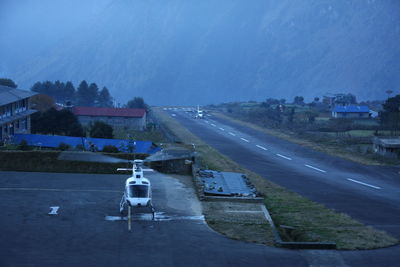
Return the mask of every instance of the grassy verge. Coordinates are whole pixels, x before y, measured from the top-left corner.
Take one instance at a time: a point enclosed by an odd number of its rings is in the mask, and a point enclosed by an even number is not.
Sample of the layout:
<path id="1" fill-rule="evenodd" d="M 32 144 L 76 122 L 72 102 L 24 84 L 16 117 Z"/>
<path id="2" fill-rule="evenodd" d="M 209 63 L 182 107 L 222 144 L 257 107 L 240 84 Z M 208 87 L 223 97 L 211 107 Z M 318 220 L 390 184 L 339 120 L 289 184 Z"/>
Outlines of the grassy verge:
<path id="1" fill-rule="evenodd" d="M 306 147 L 332 155 L 336 156 L 359 163 L 369 165 L 385 165 L 398 164 L 400 161 L 393 159 L 385 158 L 381 156 L 373 154 L 374 155 L 363 155 L 355 153 L 351 151 L 346 150 L 344 146 L 333 145 L 329 143 L 314 142 L 311 140 L 298 137 L 295 133 L 276 129 L 262 127 L 248 122 L 233 118 L 227 115 L 223 114 L 219 112 L 214 112 L 213 115 L 217 117 L 237 123 L 248 127 L 280 138 Z"/>
<path id="2" fill-rule="evenodd" d="M 160 109 L 153 109 L 154 113 L 162 123 L 172 131 L 180 141 L 190 144 L 195 144 L 203 165 L 216 170 L 241 172 L 246 174 L 257 189 L 265 198 L 265 204 L 269 210 L 274 221 L 278 225 L 287 225 L 295 228 L 291 234 L 282 233 L 286 240 L 303 241 L 336 242 L 339 249 L 368 249 L 385 247 L 398 244 L 398 240 L 383 232 L 364 225 L 344 214 L 338 213 L 275 184 L 244 168 L 206 144 L 183 127 L 177 121 L 166 114 Z M 268 227 L 252 222 L 241 223 L 224 220 L 224 216 L 219 215 L 219 208 L 206 208 L 206 218 L 210 226 L 216 230 L 232 238 L 260 243 L 271 244 Z M 262 237 L 263 241 L 257 240 L 254 236 Z"/>

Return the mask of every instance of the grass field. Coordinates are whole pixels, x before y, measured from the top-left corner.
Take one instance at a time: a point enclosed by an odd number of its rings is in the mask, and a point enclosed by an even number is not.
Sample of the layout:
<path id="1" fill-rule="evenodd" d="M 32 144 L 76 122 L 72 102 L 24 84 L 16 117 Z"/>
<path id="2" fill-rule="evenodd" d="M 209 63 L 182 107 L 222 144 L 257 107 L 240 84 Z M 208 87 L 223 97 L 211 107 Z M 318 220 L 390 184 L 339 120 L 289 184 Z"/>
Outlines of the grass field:
<path id="1" fill-rule="evenodd" d="M 344 214 L 338 213 L 275 184 L 244 168 L 206 144 L 179 124 L 176 120 L 169 116 L 160 109 L 153 109 L 154 114 L 158 117 L 159 121 L 171 130 L 181 142 L 189 144 L 195 144 L 203 166 L 213 169 L 223 171 L 229 171 L 245 173 L 256 188 L 265 198 L 265 204 L 269 211 L 276 225 L 286 225 L 296 227 L 292 235 L 286 238 L 296 241 L 336 242 L 339 249 L 370 249 L 391 246 L 400 242 L 386 233 L 364 225 Z M 265 226 L 261 226 L 251 222 L 251 230 L 248 223 L 231 225 L 221 219 L 216 219 L 218 209 L 216 209 L 213 217 L 212 209 L 207 211 L 211 214 L 212 220 L 208 221 L 211 227 L 232 238 L 247 241 L 252 240 L 259 243 L 272 244 L 271 236 Z M 261 239 L 252 238 L 258 230 L 258 235 L 263 236 Z"/>

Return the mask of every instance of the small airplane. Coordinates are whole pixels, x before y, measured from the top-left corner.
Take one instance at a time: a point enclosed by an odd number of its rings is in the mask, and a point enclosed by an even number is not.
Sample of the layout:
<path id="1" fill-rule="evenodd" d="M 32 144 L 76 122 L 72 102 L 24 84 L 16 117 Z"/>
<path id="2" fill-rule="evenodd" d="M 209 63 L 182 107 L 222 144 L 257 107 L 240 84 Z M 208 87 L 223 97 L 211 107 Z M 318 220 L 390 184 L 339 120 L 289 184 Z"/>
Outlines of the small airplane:
<path id="1" fill-rule="evenodd" d="M 118 168 L 117 171 L 132 171 L 132 177 L 130 177 L 126 180 L 124 193 L 120 202 L 120 213 L 123 213 L 125 207 L 149 207 L 151 211 L 153 221 L 155 214 L 155 210 L 152 204 L 152 197 L 151 184 L 149 180 L 143 176 L 143 170 L 142 168 L 143 160 L 134 160 L 132 169 L 124 168 Z"/>
<path id="2" fill-rule="evenodd" d="M 197 112 L 195 116 L 195 118 L 201 119 L 205 117 L 204 116 L 202 109 L 201 111 L 199 105 L 197 107 Z"/>

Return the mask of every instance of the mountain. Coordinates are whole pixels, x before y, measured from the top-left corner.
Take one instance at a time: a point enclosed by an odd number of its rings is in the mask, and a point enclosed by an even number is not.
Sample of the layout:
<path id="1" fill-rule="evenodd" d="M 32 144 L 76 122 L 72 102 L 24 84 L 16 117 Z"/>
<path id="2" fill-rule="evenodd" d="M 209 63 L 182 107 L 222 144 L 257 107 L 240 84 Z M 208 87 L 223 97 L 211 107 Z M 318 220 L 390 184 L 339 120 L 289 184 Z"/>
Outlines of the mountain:
<path id="1" fill-rule="evenodd" d="M 29 88 L 34 82 L 44 80 L 71 80 L 77 83 L 83 79 L 108 87 L 118 101 L 124 103 L 134 96 L 142 96 L 149 103 L 155 105 L 178 104 L 203 104 L 249 100 L 263 100 L 269 97 L 292 99 L 297 95 L 304 96 L 308 100 L 326 93 L 351 92 L 360 100 L 385 98 L 385 91 L 389 89 L 399 93 L 400 85 L 400 3 L 396 0 L 375 1 L 371 0 L 217 0 L 165 0 L 117 0 L 111 2 L 88 23 L 83 24 L 75 31 L 66 36 L 58 43 L 30 58 L 27 62 L 11 68 L 7 74 L 21 86 Z"/>

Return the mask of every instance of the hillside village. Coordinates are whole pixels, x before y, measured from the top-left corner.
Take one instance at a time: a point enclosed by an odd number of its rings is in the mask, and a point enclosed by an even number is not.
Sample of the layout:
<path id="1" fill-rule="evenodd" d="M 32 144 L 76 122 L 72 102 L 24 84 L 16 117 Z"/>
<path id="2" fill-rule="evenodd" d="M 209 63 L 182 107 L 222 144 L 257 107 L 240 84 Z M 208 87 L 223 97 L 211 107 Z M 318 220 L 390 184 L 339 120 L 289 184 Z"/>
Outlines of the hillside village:
<path id="1" fill-rule="evenodd" d="M 10 86 L 0 85 L 0 143 L 3 149 L 21 149 L 25 150 L 40 149 L 77 150 L 91 150 L 109 152 L 131 152 L 135 150 L 132 146 L 140 147 L 142 140 L 147 142 L 146 135 L 150 133 L 151 139 L 160 139 L 161 135 L 156 133 L 147 117 L 148 109 L 142 98 L 137 97 L 131 100 L 123 107 L 114 107 L 112 99 L 108 92 L 104 94 L 105 87 L 99 93 L 97 89 L 92 90 L 92 101 L 83 88 L 90 92 L 92 85 L 88 85 L 83 81 L 76 91 L 69 82 L 66 86 L 71 88 L 69 96 L 65 98 L 65 87 L 60 82 L 56 82 L 56 87 L 61 85 L 62 89 L 50 91 L 46 85 L 47 90 L 41 90 L 38 82 L 33 86 L 31 91 L 19 89 L 12 81 L 11 83 L 2 83 Z M 152 149 L 155 145 L 148 141 L 148 149 Z M 134 146 L 131 142 L 137 142 Z M 9 82 L 10 80 L 2 79 Z"/>
<path id="2" fill-rule="evenodd" d="M 13 83 L 0 86 L 0 140 L 3 150 L 7 147 L 21 147 L 20 143 L 28 143 L 23 148 L 37 149 L 38 148 L 90 150 L 115 152 L 128 150 L 121 145 L 115 145 L 115 142 L 101 142 L 96 145 L 94 140 L 87 140 L 78 144 L 62 139 L 54 139 L 54 136 L 62 136 L 128 140 L 139 139 L 146 136 L 147 131 L 153 132 L 149 137 L 156 140 L 147 140 L 153 142 L 163 140 L 162 133 L 158 132 L 154 135 L 155 127 L 148 118 L 148 107 L 141 98 L 136 97 L 123 107 L 119 103 L 117 108 L 105 86 L 100 92 L 95 84 L 88 84 L 83 80 L 76 91 L 70 82 L 65 84 L 58 81 L 53 84 L 49 82 L 35 84 L 30 91 L 19 89 Z M 305 103 L 303 96 L 296 96 L 292 102 L 270 98 L 260 103 L 255 101 L 236 103 L 227 103 L 209 106 L 209 110 L 216 110 L 234 118 L 253 123 L 260 126 L 279 130 L 307 140 L 312 140 L 317 143 L 342 146 L 348 151 L 370 156 L 382 156 L 395 159 L 400 157 L 400 118 L 399 114 L 400 96 L 388 97 L 387 101 L 370 101 L 357 103 L 356 96 L 349 94 L 325 94 L 322 98 L 316 97 L 309 103 Z"/>
<path id="3" fill-rule="evenodd" d="M 400 95 L 390 97 L 385 101 L 376 101 L 356 102 L 356 96 L 350 94 L 326 94 L 321 99 L 317 96 L 310 103 L 305 103 L 303 97 L 297 96 L 290 102 L 283 99 L 274 99 L 270 98 L 261 103 L 256 101 L 228 103 L 210 106 L 211 110 L 217 111 L 232 118 L 259 126 L 263 128 L 275 130 L 279 135 L 287 135 L 292 141 L 296 139 L 309 141 L 320 146 L 331 146 L 338 150 L 342 150 L 349 153 L 355 153 L 379 160 L 380 157 L 393 159 L 400 158 Z"/>

